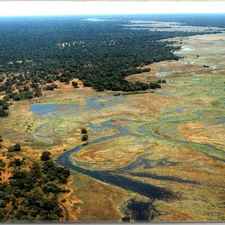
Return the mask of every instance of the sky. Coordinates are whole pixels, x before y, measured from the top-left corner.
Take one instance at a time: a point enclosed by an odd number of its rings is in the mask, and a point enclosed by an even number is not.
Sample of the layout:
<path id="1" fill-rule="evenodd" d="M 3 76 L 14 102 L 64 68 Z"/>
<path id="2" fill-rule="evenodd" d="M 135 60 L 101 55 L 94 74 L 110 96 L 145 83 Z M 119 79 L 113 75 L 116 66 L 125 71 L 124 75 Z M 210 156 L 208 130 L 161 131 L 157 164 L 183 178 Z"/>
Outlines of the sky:
<path id="1" fill-rule="evenodd" d="M 142 1 L 138 0 L 136 1 L 121 1 L 123 2 L 115 1 L 0 1 L 0 16 L 37 16 L 60 15 L 99 15 L 134 14 L 144 14 L 167 13 L 225 13 L 225 1 L 209 1 L 205 2 L 199 1 L 164 1 L 166 2 L 158 1 Z"/>

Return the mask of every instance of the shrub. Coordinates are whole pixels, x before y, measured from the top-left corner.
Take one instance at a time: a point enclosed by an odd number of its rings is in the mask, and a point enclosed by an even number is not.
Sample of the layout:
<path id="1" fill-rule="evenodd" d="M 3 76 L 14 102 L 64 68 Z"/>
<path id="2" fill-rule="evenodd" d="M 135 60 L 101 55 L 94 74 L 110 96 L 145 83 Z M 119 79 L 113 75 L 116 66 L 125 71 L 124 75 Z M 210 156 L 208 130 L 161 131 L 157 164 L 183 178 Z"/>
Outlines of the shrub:
<path id="1" fill-rule="evenodd" d="M 81 128 L 81 134 L 87 134 L 87 129 L 85 128 Z"/>
<path id="2" fill-rule="evenodd" d="M 72 85 L 74 88 L 78 88 L 78 83 L 76 81 L 72 81 Z"/>
<path id="3" fill-rule="evenodd" d="M 85 134 L 81 137 L 81 141 L 83 141 L 83 142 L 88 140 L 88 136 L 89 135 Z"/>
<path id="4" fill-rule="evenodd" d="M 9 151 L 13 152 L 16 151 L 21 151 L 21 148 L 20 143 L 19 145 L 18 143 L 14 145 L 9 148 Z"/>
<path id="5" fill-rule="evenodd" d="M 51 153 L 47 151 L 44 151 L 41 156 L 41 160 L 43 161 L 47 161 L 51 159 Z"/>

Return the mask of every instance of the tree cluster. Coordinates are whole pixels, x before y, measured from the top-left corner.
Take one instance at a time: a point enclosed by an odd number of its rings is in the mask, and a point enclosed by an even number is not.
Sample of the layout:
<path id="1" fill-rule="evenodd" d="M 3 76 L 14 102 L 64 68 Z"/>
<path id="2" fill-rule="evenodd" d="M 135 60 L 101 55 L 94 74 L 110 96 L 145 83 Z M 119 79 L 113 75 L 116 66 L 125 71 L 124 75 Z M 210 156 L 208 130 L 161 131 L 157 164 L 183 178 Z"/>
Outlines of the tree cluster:
<path id="1" fill-rule="evenodd" d="M 32 164 L 28 166 L 25 160 L 14 159 L 10 164 L 12 175 L 9 180 L 9 182 L 1 183 L 0 186 L 0 222 L 13 222 L 52 221 L 58 222 L 63 215 L 63 210 L 58 200 L 58 195 L 66 191 L 63 187 L 70 175 L 69 170 L 60 167 L 50 159 L 42 162 L 32 162 Z M 4 162 L 0 162 L 1 169 L 5 166 Z"/>

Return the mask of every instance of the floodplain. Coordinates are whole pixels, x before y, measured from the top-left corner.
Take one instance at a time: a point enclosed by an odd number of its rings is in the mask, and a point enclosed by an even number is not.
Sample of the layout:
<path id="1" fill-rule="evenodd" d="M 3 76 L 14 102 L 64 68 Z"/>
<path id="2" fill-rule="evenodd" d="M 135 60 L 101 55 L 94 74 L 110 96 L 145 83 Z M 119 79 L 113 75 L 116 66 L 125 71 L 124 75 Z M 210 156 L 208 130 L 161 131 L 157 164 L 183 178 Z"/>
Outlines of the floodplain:
<path id="1" fill-rule="evenodd" d="M 170 60 L 149 64 L 150 72 L 132 75 L 127 78 L 130 82 L 139 80 L 143 82 L 158 78 L 166 79 L 166 83 L 158 90 L 126 95 L 110 91 L 96 92 L 91 87 L 75 88 L 59 83 L 59 88 L 53 92 L 47 91 L 41 98 L 16 102 L 12 107 L 10 115 L 2 120 L 0 130 L 7 142 L 20 142 L 24 147 L 25 153 L 34 159 L 40 156 L 42 149 L 51 151 L 56 161 L 73 172 L 70 185 L 78 201 L 73 206 L 76 210 L 78 220 L 82 221 L 119 220 L 124 217 L 124 205 L 130 198 L 149 199 L 158 213 L 153 220 L 158 222 L 199 221 L 225 221 L 224 209 L 225 181 L 224 175 L 225 167 L 225 88 L 225 56 L 224 52 L 225 44 L 225 33 L 198 35 L 186 37 L 172 38 L 175 45 L 180 45 L 181 49 L 175 53 L 182 57 L 177 61 Z M 83 126 L 87 129 L 89 138 L 87 144 L 82 144 L 80 137 L 80 130 Z"/>

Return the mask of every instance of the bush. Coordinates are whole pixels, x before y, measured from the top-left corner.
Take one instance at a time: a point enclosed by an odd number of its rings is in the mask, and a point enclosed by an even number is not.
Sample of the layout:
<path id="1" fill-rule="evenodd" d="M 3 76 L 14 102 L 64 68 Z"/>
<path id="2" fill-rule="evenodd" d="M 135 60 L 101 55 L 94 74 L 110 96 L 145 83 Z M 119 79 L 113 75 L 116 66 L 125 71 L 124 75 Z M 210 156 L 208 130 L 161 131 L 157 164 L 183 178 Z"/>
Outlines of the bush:
<path id="1" fill-rule="evenodd" d="M 10 163 L 10 166 L 17 167 L 21 166 L 23 162 L 23 161 L 19 159 L 16 159 Z"/>
<path id="2" fill-rule="evenodd" d="M 47 151 L 46 151 L 42 153 L 41 158 L 42 161 L 47 161 L 51 159 L 51 153 Z"/>
<path id="3" fill-rule="evenodd" d="M 44 185 L 43 190 L 45 193 L 52 193 L 57 194 L 63 191 L 62 190 L 62 189 L 53 183 L 48 183 Z"/>
<path id="4" fill-rule="evenodd" d="M 88 136 L 89 135 L 85 134 L 81 137 L 81 141 L 83 141 L 83 142 L 88 140 Z"/>
<path id="5" fill-rule="evenodd" d="M 149 85 L 150 90 L 151 89 L 154 89 L 161 88 L 161 85 L 160 84 L 155 82 L 151 82 Z"/>
<path id="6" fill-rule="evenodd" d="M 1 158 L 0 160 L 0 169 L 3 169 L 5 167 L 5 163 Z"/>
<path id="7" fill-rule="evenodd" d="M 74 88 L 78 88 L 78 83 L 76 81 L 72 81 L 72 85 Z"/>
<path id="8" fill-rule="evenodd" d="M 85 128 L 81 128 L 81 134 L 87 134 L 87 129 Z"/>
<path id="9" fill-rule="evenodd" d="M 49 84 L 44 87 L 44 90 L 47 90 L 52 91 L 58 87 L 56 84 L 52 83 L 53 84 Z"/>
<path id="10" fill-rule="evenodd" d="M 19 145 L 18 143 L 14 145 L 9 148 L 9 151 L 13 152 L 16 151 L 21 151 L 21 148 L 20 143 Z"/>
<path id="11" fill-rule="evenodd" d="M 53 161 L 49 160 L 47 161 L 45 161 L 43 165 L 42 170 L 45 175 L 47 181 L 58 181 L 60 183 L 66 183 L 67 179 L 70 175 L 70 171 L 69 170 L 64 168 L 65 167 L 60 167 L 56 165 Z"/>
<path id="12" fill-rule="evenodd" d="M 7 101 L 4 100 L 0 100 L 0 117 L 3 117 L 8 116 L 8 105 Z"/>
<path id="13" fill-rule="evenodd" d="M 8 116 L 8 111 L 4 110 L 0 108 L 0 117 L 4 117 Z"/>
<path id="14" fill-rule="evenodd" d="M 160 84 L 165 84 L 167 82 L 165 81 L 167 80 L 161 79 L 156 82 Z"/>

